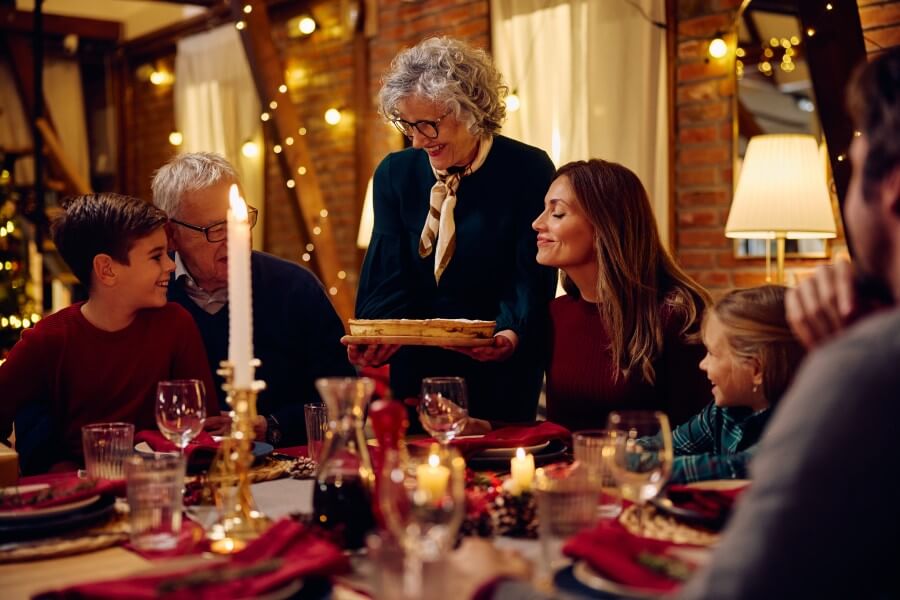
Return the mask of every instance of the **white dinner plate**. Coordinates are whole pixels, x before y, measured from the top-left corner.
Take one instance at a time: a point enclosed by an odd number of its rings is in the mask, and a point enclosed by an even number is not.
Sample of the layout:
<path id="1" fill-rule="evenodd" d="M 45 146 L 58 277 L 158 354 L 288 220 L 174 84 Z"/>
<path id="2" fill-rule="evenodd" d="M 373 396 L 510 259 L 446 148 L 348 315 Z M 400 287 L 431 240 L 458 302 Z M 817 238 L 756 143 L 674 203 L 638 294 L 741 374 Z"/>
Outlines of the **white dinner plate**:
<path id="1" fill-rule="evenodd" d="M 0 518 L 6 519 L 29 518 L 76 510 L 95 502 L 99 499 L 100 495 L 95 495 L 78 501 L 43 508 L 29 509 L 4 510 L 0 511 Z M 16 493 L 21 494 L 39 490 L 49 488 L 49 484 L 31 484 L 33 485 L 15 486 L 0 489 L 0 494 Z"/>
<path id="2" fill-rule="evenodd" d="M 515 456 L 517 451 L 518 447 L 513 447 L 509 448 L 492 448 L 481 451 L 477 456 L 490 457 L 507 457 L 511 458 Z M 550 441 L 545 441 L 545 442 L 529 446 L 524 446 L 523 448 L 526 453 L 535 453 L 543 450 L 549 446 Z"/>
<path id="3" fill-rule="evenodd" d="M 661 597 L 664 593 L 655 591 L 638 588 L 615 582 L 599 574 L 585 561 L 580 560 L 573 565 L 572 573 L 575 579 L 580 583 L 590 588 L 595 590 L 612 594 L 618 597 L 636 600 L 651 600 Z"/>

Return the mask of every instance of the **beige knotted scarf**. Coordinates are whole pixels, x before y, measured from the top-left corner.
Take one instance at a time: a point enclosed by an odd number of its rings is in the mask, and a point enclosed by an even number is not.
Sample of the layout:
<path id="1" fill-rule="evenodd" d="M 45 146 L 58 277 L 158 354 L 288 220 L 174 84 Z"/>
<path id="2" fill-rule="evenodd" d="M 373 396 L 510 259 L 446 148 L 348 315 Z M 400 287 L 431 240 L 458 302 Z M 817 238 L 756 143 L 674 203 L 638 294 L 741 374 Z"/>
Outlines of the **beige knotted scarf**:
<path id="1" fill-rule="evenodd" d="M 434 274 L 436 283 L 440 283 L 440 278 L 450 261 L 455 249 L 455 226 L 453 214 L 457 199 L 456 194 L 461 178 L 474 172 L 482 166 L 492 146 L 493 136 L 485 136 L 480 139 L 477 153 L 474 161 L 461 170 L 456 172 L 440 171 L 433 168 L 433 172 L 437 180 L 430 192 L 430 203 L 429 210 L 420 239 L 419 254 L 422 259 L 428 257 L 432 252 L 436 243 Z"/>

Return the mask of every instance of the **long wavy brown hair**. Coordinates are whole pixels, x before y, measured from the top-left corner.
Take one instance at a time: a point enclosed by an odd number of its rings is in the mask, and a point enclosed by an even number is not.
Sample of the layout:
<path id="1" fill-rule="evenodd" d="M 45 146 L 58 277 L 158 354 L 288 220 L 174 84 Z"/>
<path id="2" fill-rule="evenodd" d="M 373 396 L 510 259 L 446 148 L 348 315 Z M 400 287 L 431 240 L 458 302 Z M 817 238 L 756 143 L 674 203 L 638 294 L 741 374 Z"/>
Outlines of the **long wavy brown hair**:
<path id="1" fill-rule="evenodd" d="M 689 342 L 699 343 L 699 327 L 703 312 L 710 301 L 709 294 L 676 264 L 661 242 L 646 190 L 637 176 L 623 165 L 598 159 L 571 162 L 559 168 L 554 178 L 567 176 L 581 207 L 594 229 L 594 244 L 599 266 L 597 306 L 608 329 L 613 364 L 618 367 L 612 376 L 629 378 L 637 369 L 649 384 L 655 381 L 654 360 L 662 353 L 667 324 L 673 319 L 679 324 L 679 335 Z M 578 287 L 563 274 L 563 287 L 570 296 L 581 297 Z"/>

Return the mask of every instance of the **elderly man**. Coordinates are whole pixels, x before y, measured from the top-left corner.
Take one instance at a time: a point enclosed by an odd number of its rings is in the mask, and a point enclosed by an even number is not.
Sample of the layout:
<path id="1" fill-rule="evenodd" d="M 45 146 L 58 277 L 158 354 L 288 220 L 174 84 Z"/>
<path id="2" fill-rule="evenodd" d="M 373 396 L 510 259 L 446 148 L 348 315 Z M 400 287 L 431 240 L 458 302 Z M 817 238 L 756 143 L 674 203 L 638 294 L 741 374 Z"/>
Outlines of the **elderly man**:
<path id="1" fill-rule="evenodd" d="M 894 48 L 875 58 L 858 72 L 848 92 L 849 107 L 859 134 L 854 138 L 850 150 L 853 172 L 844 209 L 846 224 L 858 269 L 866 280 L 889 290 L 895 305 L 863 319 L 812 354 L 779 407 L 752 464 L 754 482 L 731 521 L 709 567 L 685 587 L 682 598 L 852 598 L 895 597 L 900 588 L 895 577 L 897 540 L 900 536 L 900 480 L 890 474 L 900 428 L 900 311 L 896 304 L 900 297 L 900 49 Z"/>
<path id="2" fill-rule="evenodd" d="M 255 250 L 251 257 L 252 279 L 254 353 L 262 361 L 256 375 L 268 385 L 259 397 L 258 408 L 261 418 L 257 426 L 257 436 L 275 445 L 303 444 L 306 440 L 303 405 L 319 399 L 313 382 L 318 377 L 356 375 L 339 340 L 345 331 L 321 284 L 311 272 L 301 266 Z M 153 203 L 169 215 L 168 233 L 170 249 L 175 252 L 176 269 L 168 293 L 169 299 L 182 305 L 191 313 L 201 332 L 213 373 L 227 354 L 228 337 L 226 220 L 229 186 L 239 182 L 234 168 L 220 155 L 209 153 L 190 153 L 177 156 L 157 171 L 152 182 Z M 220 405 L 224 405 L 221 378 L 217 377 Z M 256 224 L 257 210 L 250 207 L 251 226 Z"/>

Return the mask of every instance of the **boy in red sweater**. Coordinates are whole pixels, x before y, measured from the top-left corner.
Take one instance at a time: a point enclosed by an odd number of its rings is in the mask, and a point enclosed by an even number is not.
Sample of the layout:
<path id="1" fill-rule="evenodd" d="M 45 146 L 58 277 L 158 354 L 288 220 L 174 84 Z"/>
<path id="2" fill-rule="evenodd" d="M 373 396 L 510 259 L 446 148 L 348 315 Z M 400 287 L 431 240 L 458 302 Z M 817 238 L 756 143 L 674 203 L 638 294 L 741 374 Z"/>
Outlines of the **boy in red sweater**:
<path id="1" fill-rule="evenodd" d="M 218 415 L 212 379 L 200 335 L 190 315 L 177 304 L 167 303 L 166 292 L 174 264 L 167 254 L 166 213 L 141 200 L 117 194 L 101 193 L 77 197 L 65 204 L 65 212 L 53 223 L 53 238 L 60 253 L 78 279 L 89 289 L 89 299 L 56 312 L 25 331 L 0 368 L 0 442 L 9 439 L 15 414 L 24 408 L 33 414 L 42 410 L 42 433 L 20 432 L 20 449 L 28 433 L 31 456 L 22 456 L 23 472 L 72 469 L 83 460 L 80 428 L 87 423 L 122 421 L 135 423 L 136 429 L 156 429 L 154 409 L 156 383 L 164 379 L 199 378 L 206 387 L 208 415 Z"/>

